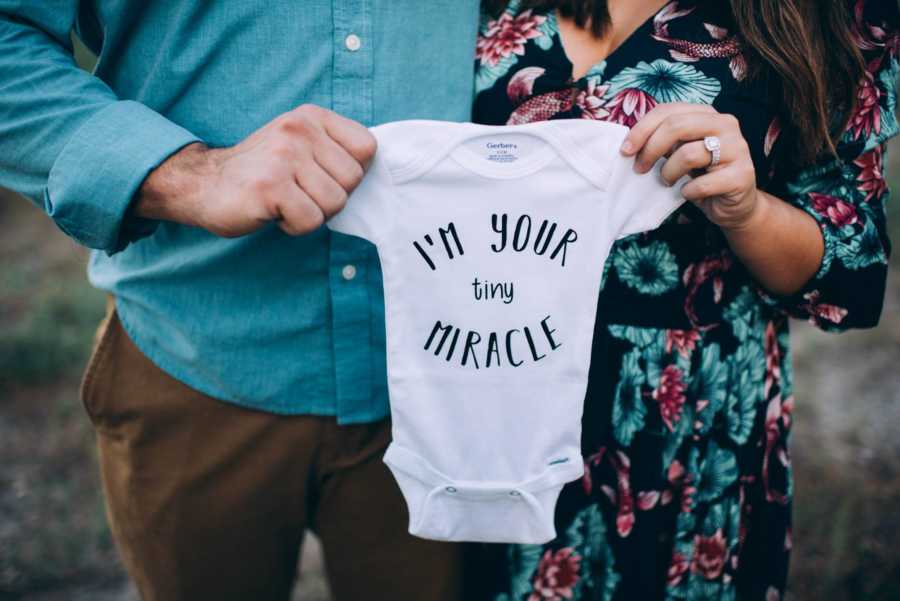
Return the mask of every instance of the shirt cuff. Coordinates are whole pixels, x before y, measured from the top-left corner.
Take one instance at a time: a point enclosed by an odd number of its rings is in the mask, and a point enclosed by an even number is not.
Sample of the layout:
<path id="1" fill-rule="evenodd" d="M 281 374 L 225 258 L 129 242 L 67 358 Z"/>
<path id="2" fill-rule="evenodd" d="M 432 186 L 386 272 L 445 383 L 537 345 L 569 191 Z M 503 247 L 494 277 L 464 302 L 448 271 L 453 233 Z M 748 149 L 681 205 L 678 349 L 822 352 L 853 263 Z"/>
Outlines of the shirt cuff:
<path id="1" fill-rule="evenodd" d="M 111 254 L 125 248 L 129 243 L 153 232 L 158 223 L 126 214 L 135 194 L 149 173 L 170 156 L 188 144 L 201 141 L 198 137 L 142 104 L 132 101 L 117 101 L 101 109 L 82 125 L 68 141 L 51 169 L 45 196 L 46 210 L 62 230 L 86 246 L 106 251 Z"/>

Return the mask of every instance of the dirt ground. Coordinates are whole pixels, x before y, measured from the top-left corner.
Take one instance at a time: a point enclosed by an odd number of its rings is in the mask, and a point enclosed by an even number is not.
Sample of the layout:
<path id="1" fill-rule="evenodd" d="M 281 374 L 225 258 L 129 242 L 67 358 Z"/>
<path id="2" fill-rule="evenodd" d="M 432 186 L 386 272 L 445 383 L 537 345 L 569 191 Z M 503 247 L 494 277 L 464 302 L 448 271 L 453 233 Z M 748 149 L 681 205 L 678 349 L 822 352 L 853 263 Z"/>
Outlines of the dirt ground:
<path id="1" fill-rule="evenodd" d="M 36 209 L 23 200 L 0 191 L 0 600 L 59 601 L 137 601 L 119 565 L 106 525 L 95 466 L 91 427 L 78 401 L 77 387 L 93 330 L 103 311 L 103 295 L 91 289 L 84 279 L 85 254 Z M 796 470 L 795 537 L 791 599 L 802 601 L 900 601 L 900 556 L 895 541 L 900 533 L 900 332 L 900 269 L 894 269 L 882 324 L 875 330 L 828 336 L 800 323 L 794 323 L 794 346 L 797 371 L 797 414 L 792 448 Z M 296 599 L 326 601 L 328 597 L 318 545 L 310 541 L 305 545 Z M 891 218 L 895 241 L 900 240 L 900 216 Z M 897 160 L 892 173 L 900 175 Z"/>

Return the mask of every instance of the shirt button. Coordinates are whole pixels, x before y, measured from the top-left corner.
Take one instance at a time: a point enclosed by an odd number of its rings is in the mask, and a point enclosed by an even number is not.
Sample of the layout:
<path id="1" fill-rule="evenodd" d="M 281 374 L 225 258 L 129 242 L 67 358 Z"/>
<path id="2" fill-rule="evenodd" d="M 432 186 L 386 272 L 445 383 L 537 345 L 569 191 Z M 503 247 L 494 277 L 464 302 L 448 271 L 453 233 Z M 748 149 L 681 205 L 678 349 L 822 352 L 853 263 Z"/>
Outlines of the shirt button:
<path id="1" fill-rule="evenodd" d="M 345 45 L 348 50 L 352 52 L 356 52 L 360 49 L 362 44 L 361 40 L 359 36 L 355 34 L 349 34 L 345 39 Z"/>
<path id="2" fill-rule="evenodd" d="M 341 273 L 343 278 L 348 281 L 353 280 L 357 274 L 357 270 L 355 266 L 351 264 L 343 266 Z"/>

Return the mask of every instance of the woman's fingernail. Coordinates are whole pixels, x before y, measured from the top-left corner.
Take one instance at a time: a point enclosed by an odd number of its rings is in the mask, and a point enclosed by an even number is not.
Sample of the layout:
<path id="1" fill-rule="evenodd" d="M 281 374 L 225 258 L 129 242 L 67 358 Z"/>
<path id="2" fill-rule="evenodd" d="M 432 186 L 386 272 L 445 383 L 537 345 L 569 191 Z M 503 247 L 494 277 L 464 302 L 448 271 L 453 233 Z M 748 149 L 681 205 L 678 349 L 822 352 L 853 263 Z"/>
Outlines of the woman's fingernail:
<path id="1" fill-rule="evenodd" d="M 620 153 L 627 155 L 631 154 L 633 152 L 634 148 L 630 141 L 626 140 L 623 143 L 620 149 Z"/>

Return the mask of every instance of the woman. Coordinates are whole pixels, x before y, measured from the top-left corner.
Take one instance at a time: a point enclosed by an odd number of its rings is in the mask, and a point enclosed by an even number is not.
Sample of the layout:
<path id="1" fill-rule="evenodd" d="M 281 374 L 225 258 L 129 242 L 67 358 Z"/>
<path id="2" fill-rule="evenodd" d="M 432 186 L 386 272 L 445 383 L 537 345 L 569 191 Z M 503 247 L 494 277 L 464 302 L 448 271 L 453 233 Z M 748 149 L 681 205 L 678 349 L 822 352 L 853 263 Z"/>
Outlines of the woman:
<path id="1" fill-rule="evenodd" d="M 475 121 L 497 124 L 568 118 L 610 120 L 633 128 L 622 150 L 642 174 L 663 159 L 662 177 L 668 185 L 689 173 L 695 177 L 682 190 L 688 202 L 656 230 L 620 240 L 610 256 L 599 306 L 583 432 L 586 476 L 565 488 L 557 508 L 557 539 L 545 546 L 477 547 L 478 586 L 496 600 L 782 599 L 791 544 L 791 477 L 788 441 L 793 405 L 787 315 L 802 317 L 829 331 L 876 325 L 882 305 L 889 243 L 885 231 L 886 186 L 882 173 L 884 142 L 899 129 L 893 115 L 899 47 L 897 3 L 893 0 L 824 1 L 802 0 L 516 0 L 489 5 L 478 43 Z"/>

